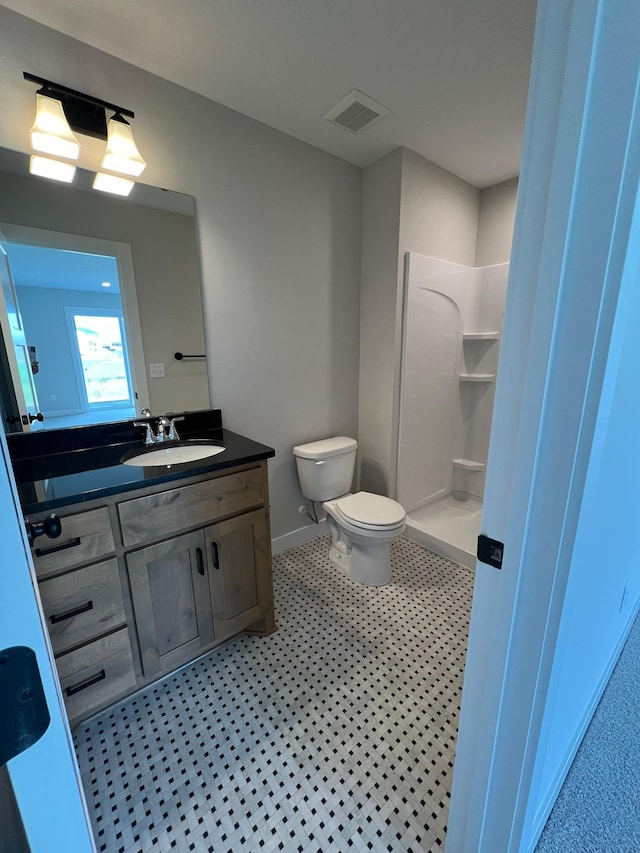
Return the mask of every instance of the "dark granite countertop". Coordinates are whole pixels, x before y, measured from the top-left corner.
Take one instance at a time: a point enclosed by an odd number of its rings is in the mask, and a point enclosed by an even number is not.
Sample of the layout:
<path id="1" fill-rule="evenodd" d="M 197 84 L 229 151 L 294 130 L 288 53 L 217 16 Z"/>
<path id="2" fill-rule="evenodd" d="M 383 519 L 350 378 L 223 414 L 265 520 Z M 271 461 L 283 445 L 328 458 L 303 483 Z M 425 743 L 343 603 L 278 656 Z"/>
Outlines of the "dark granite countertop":
<path id="1" fill-rule="evenodd" d="M 187 413 L 185 421 L 178 425 L 182 439 L 210 441 L 226 445 L 224 451 L 211 457 L 186 463 L 140 467 L 121 464 L 123 456 L 137 450 L 144 450 L 142 428 L 132 428 L 131 422 L 10 436 L 8 441 L 23 514 L 34 514 L 69 504 L 90 501 L 106 496 L 213 472 L 276 456 L 273 449 L 222 427 L 219 409 L 206 412 Z M 158 418 L 149 418 L 152 424 Z"/>

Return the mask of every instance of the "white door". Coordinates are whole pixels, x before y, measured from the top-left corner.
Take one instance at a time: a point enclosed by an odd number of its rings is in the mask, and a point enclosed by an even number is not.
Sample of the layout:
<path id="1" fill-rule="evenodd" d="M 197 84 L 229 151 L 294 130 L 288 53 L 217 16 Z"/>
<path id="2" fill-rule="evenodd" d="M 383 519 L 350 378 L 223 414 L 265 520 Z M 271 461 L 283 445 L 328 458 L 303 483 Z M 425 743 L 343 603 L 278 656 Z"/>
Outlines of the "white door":
<path id="1" fill-rule="evenodd" d="M 20 313 L 8 256 L 4 246 L 0 242 L 0 320 L 14 392 L 16 398 L 18 411 L 6 414 L 19 419 L 23 431 L 31 431 L 33 423 L 37 429 L 41 425 L 37 417 L 39 409 L 30 356 Z"/>
<path id="2" fill-rule="evenodd" d="M 57 850 L 66 853 L 91 853 L 95 851 L 75 757 L 49 642 L 43 623 L 30 550 L 24 532 L 21 510 L 15 488 L 5 437 L 0 430 L 0 509 L 2 536 L 2 594 L 0 598 L 0 651 L 17 646 L 26 646 L 35 652 L 51 721 L 40 739 L 5 765 L 32 853 L 52 853 Z M 4 783 L 0 794 L 3 817 L 7 811 L 7 787 Z M 6 711 L 7 702 L 0 709 L 0 720 Z M 5 849 L 6 839 L 0 839 L 0 849 Z M 6 783 L 6 772 L 2 769 L 2 781 Z"/>
<path id="3" fill-rule="evenodd" d="M 540 0 L 538 13 L 517 212 L 481 531 L 504 543 L 502 569 L 477 564 L 447 844 L 450 853 L 503 853 L 533 849 L 536 828 L 525 820 L 532 797 L 532 779 L 540 751 L 540 738 L 554 659 L 563 654 L 559 628 L 598 414 L 620 289 L 640 234 L 640 215 L 634 216 L 640 176 L 640 54 L 637 48 L 640 29 L 640 4 L 635 0 Z M 572 615 L 580 616 L 580 601 Z"/>

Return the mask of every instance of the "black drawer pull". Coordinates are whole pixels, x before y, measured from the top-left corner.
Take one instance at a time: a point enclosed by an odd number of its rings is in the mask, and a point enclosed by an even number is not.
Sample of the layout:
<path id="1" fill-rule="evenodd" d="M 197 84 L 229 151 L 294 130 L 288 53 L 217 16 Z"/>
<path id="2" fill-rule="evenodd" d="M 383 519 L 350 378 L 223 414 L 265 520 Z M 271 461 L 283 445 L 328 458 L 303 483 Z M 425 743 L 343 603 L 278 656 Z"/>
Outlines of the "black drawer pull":
<path id="1" fill-rule="evenodd" d="M 198 571 L 201 576 L 205 576 L 204 558 L 202 549 L 199 547 L 197 547 L 196 550 L 198 566 Z"/>
<path id="2" fill-rule="evenodd" d="M 220 568 L 219 554 L 219 550 L 217 542 L 213 541 L 212 540 L 213 558 L 213 564 L 215 569 L 219 570 Z"/>
<path id="3" fill-rule="evenodd" d="M 72 686 L 67 687 L 65 691 L 67 696 L 71 696 L 103 680 L 106 678 L 106 673 L 104 669 L 101 669 L 97 674 L 88 678 L 84 681 Z"/>
<path id="4" fill-rule="evenodd" d="M 68 542 L 45 549 L 36 548 L 35 552 L 36 556 L 41 557 L 74 547 L 75 547 L 81 544 L 81 537 L 76 537 Z"/>
<path id="5" fill-rule="evenodd" d="M 89 611 L 93 609 L 93 601 L 89 600 L 86 604 L 78 606 L 78 607 L 59 615 L 51 614 L 50 619 L 52 624 L 56 624 L 81 614 Z"/>

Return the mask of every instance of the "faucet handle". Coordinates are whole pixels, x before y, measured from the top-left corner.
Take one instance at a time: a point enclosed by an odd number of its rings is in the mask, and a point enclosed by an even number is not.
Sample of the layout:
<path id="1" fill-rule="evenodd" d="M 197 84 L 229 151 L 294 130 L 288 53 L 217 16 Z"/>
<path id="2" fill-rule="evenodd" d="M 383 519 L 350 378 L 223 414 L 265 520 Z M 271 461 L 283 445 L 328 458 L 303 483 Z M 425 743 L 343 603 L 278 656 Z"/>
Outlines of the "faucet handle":
<path id="1" fill-rule="evenodd" d="M 176 421 L 183 421 L 185 418 L 185 416 L 177 416 L 171 418 L 169 422 L 169 433 L 168 438 L 171 440 L 179 440 L 179 435 L 175 426 Z"/>
<path id="2" fill-rule="evenodd" d="M 146 430 L 145 441 L 145 445 L 149 445 L 154 444 L 155 439 L 152 428 L 150 423 L 141 421 L 134 421 L 132 426 L 139 427 L 144 427 Z"/>

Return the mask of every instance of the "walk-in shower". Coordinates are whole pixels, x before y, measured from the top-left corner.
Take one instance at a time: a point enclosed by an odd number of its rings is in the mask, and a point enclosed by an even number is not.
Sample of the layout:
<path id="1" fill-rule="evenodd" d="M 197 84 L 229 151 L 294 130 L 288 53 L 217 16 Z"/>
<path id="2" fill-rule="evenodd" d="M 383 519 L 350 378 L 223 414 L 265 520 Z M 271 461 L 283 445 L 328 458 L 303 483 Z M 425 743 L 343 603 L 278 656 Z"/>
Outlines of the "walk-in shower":
<path id="1" fill-rule="evenodd" d="M 509 264 L 477 268 L 468 267 L 409 252 L 405 257 L 403 337 L 398 445 L 397 498 L 408 513 L 406 535 L 434 551 L 471 568 L 475 565 L 476 542 L 479 531 L 501 330 Z"/>

